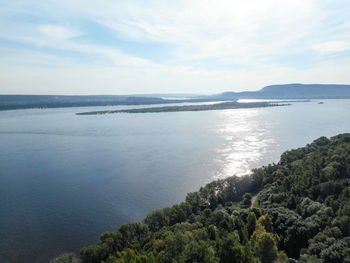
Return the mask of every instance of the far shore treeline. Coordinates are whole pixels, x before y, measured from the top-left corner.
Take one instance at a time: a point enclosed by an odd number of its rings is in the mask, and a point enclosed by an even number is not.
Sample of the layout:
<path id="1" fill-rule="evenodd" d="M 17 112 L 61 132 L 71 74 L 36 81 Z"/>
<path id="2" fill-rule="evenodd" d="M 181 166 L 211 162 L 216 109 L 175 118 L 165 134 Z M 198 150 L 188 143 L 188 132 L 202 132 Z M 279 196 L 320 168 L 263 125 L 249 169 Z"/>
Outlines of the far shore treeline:
<path id="1" fill-rule="evenodd" d="M 288 151 L 282 154 L 279 162 L 253 170 L 251 174 L 240 177 L 234 176 L 212 182 L 203 187 L 197 192 L 189 193 L 184 201 L 180 204 L 154 211 L 141 221 L 121 225 L 116 232 L 103 233 L 98 244 L 82 249 L 79 258 L 71 253 L 61 255 L 51 261 L 51 263 L 74 262 L 90 263 L 163 262 L 173 263 L 188 262 L 213 262 L 266 263 L 277 262 L 350 263 L 350 134 L 342 134 L 331 138 L 322 137 L 302 148 Z"/>
<path id="2" fill-rule="evenodd" d="M 247 91 L 239 92 L 229 91 L 211 95 L 195 94 L 157 94 L 111 95 L 0 95 L 0 110 L 28 109 L 29 108 L 50 108 L 73 107 L 111 106 L 126 105 L 142 105 L 159 104 L 182 103 L 202 102 L 225 101 L 235 101 L 241 99 L 263 99 L 282 100 L 329 99 L 350 99 L 350 85 L 322 84 L 285 84 L 283 85 L 275 85 L 267 86 L 262 89 L 255 91 Z"/>

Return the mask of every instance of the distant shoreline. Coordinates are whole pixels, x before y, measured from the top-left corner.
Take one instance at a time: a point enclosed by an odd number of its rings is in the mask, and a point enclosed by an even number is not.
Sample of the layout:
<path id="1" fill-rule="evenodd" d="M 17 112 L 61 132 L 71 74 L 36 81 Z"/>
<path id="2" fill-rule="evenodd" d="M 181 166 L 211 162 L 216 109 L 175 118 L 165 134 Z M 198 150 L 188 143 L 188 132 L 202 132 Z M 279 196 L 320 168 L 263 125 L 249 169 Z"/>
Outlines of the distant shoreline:
<path id="1" fill-rule="evenodd" d="M 229 99 L 215 98 L 204 98 L 182 99 L 166 99 L 154 97 L 136 97 L 114 96 L 55 96 L 17 95 L 0 95 L 0 111 L 8 110 L 27 109 L 37 109 L 56 108 L 79 107 L 87 107 L 110 106 L 121 106 L 144 105 L 170 104 L 177 103 L 195 103 L 223 101 L 227 101 Z"/>
<path id="2" fill-rule="evenodd" d="M 200 94 L 189 94 L 177 93 L 155 94 L 95 95 L 36 95 L 24 94 L 20 95 L 8 94 L 0 94 L 0 111 L 6 110 L 44 108 L 86 107 L 109 106 L 117 106 L 140 105 L 183 103 L 202 102 L 211 102 L 216 101 L 220 102 L 229 101 L 236 101 L 241 99 L 248 100 L 315 100 L 338 99 L 350 99 L 350 85 L 328 84 L 308 84 L 290 83 L 292 84 L 273 85 L 267 86 L 259 90 L 253 91 L 243 91 L 239 92 L 233 91 L 228 91 L 210 95 Z M 188 111 L 189 109 L 180 110 L 179 108 L 172 111 Z M 213 109 L 204 109 L 208 111 Z"/>

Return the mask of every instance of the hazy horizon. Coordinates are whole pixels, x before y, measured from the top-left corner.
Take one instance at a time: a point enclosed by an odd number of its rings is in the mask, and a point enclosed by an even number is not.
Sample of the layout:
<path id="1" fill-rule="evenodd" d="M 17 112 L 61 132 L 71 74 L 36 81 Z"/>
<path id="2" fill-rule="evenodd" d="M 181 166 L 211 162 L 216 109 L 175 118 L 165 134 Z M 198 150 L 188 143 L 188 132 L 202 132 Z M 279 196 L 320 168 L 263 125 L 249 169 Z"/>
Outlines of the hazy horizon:
<path id="1" fill-rule="evenodd" d="M 212 93 L 197 93 L 189 91 L 187 92 L 170 92 L 172 91 L 160 93 L 147 92 L 143 93 L 125 93 L 105 94 L 97 93 L 85 94 L 83 93 L 79 94 L 69 93 L 65 94 L 51 93 L 11 93 L 13 94 L 7 93 L 0 93 L 0 95 L 5 95 L 13 96 L 11 95 L 36 96 L 41 96 L 39 95 L 46 96 L 143 96 L 141 95 L 149 96 L 153 95 L 158 96 L 179 96 L 183 95 L 192 96 L 208 96 L 228 92 L 245 92 L 247 91 L 252 92 L 256 92 L 261 90 L 266 87 L 270 86 L 285 85 L 295 85 L 293 84 L 302 85 L 340 85 L 338 86 L 346 85 L 350 87 L 350 84 L 344 83 L 325 83 L 321 84 L 317 83 L 285 83 L 281 84 L 273 84 L 262 87 L 258 89 L 252 90 L 242 90 L 238 91 L 232 90 L 226 90 L 218 92 Z"/>

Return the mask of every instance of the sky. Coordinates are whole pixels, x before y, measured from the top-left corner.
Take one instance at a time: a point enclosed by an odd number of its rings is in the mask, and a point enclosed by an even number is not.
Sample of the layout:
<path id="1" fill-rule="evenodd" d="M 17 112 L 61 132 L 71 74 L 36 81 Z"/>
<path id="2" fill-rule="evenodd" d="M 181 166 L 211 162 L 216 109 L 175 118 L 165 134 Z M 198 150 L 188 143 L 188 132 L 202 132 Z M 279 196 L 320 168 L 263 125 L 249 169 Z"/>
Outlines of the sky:
<path id="1" fill-rule="evenodd" d="M 68 0 L 0 0 L 0 94 L 119 94 L 172 93 L 200 93 L 207 94 L 228 91 L 257 90 L 272 84 L 295 83 L 350 84 L 350 0 L 344 0 L 193 0 Z"/>

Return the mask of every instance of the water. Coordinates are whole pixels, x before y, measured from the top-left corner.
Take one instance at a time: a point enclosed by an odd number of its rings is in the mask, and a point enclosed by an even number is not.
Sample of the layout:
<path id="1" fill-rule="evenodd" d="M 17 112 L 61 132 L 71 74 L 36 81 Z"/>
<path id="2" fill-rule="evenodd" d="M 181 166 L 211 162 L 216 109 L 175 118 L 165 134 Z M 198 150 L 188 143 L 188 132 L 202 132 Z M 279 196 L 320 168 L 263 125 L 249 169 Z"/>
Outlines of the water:
<path id="1" fill-rule="evenodd" d="M 350 100 L 327 100 L 321 105 L 315 101 L 283 107 L 213 111 L 134 114 L 121 114 L 77 116 L 76 112 L 127 107 L 103 107 L 19 110 L 0 112 L 0 252 L 0 262 L 43 262 L 63 252 L 72 251 L 77 252 L 80 248 L 97 242 L 100 233 L 114 230 L 123 223 L 144 218 L 152 210 L 183 201 L 187 193 L 213 180 L 235 174 L 245 174 L 252 168 L 278 161 L 281 153 L 286 150 L 302 146 L 323 135 L 330 136 L 350 131 Z"/>

